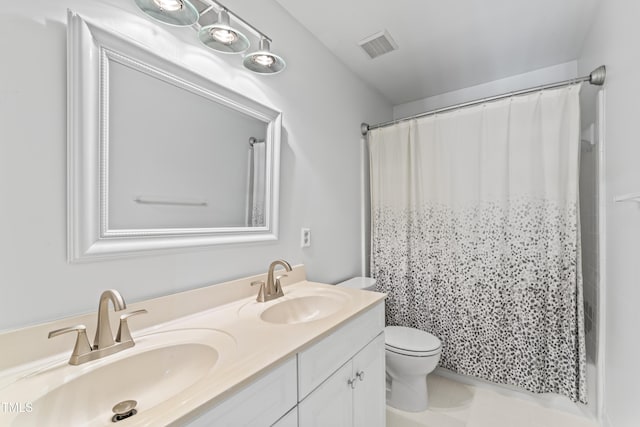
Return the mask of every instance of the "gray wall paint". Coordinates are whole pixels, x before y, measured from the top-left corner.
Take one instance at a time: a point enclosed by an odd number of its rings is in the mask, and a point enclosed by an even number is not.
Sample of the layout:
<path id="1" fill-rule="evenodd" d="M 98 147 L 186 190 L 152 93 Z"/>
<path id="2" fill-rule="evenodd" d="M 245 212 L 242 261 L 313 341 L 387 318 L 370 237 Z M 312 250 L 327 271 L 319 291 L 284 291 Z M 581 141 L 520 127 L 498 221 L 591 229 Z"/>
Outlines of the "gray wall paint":
<path id="1" fill-rule="evenodd" d="M 6 4 L 0 12 L 0 24 L 6 37 L 0 38 L 3 61 L 0 74 L 0 282 L 3 295 L 0 299 L 0 331 L 97 309 L 99 292 L 108 288 L 117 288 L 129 302 L 186 290 L 265 271 L 272 259 L 284 258 L 294 264 L 305 263 L 310 280 L 333 283 L 361 273 L 361 143 L 358 126 L 362 121 L 375 122 L 391 119 L 392 107 L 378 94 L 360 81 L 273 0 L 234 0 L 233 10 L 273 38 L 273 49 L 287 59 L 288 69 L 278 76 L 257 76 L 242 69 L 240 57 L 212 54 L 199 45 L 191 29 L 171 29 L 145 19 L 132 0 L 39 0 Z M 72 9 L 84 16 L 97 13 L 112 26 L 132 24 L 170 57 L 180 58 L 190 68 L 242 94 L 283 111 L 283 137 L 281 153 L 280 239 L 276 242 L 226 246 L 71 265 L 66 262 L 66 8 Z M 312 246 L 303 250 L 300 246 L 300 227 L 312 228 Z"/>
<path id="2" fill-rule="evenodd" d="M 509 92 L 570 79 L 577 77 L 577 61 L 571 61 L 566 63 L 559 64 L 525 73 L 519 74 L 502 79 L 496 80 L 446 93 L 394 106 L 394 118 L 401 118 L 440 108 Z"/>

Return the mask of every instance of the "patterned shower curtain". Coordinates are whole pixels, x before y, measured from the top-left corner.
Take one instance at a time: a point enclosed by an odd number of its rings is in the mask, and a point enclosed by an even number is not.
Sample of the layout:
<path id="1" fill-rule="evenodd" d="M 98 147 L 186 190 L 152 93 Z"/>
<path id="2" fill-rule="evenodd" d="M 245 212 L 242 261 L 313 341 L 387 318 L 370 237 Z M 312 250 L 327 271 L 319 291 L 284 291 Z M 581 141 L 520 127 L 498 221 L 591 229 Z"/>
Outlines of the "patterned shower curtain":
<path id="1" fill-rule="evenodd" d="M 579 102 L 580 84 L 473 106 L 373 130 L 369 134 L 371 170 L 372 238 L 371 268 L 379 289 L 388 293 L 386 313 L 387 324 L 415 327 L 436 335 L 444 342 L 440 366 L 456 372 L 504 384 L 518 386 L 537 393 L 551 392 L 563 394 L 575 401 L 586 402 L 586 389 L 580 242 L 578 222 Z"/>

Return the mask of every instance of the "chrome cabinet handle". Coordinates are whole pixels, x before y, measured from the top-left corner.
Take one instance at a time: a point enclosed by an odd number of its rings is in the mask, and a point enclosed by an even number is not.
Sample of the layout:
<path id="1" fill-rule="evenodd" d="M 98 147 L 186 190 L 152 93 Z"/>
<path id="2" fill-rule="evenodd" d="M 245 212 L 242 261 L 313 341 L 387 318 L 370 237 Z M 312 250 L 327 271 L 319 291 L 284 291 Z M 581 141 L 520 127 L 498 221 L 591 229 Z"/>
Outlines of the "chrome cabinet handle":
<path id="1" fill-rule="evenodd" d="M 79 364 L 79 357 L 91 352 L 92 348 L 87 337 L 85 325 L 75 325 L 75 326 L 63 328 L 49 332 L 48 337 L 49 339 L 69 332 L 77 332 L 76 342 L 69 361 L 69 364 L 75 365 Z"/>
<path id="2" fill-rule="evenodd" d="M 356 378 L 352 378 L 347 381 L 347 382 L 349 386 L 353 389 L 355 389 L 357 384 L 356 382 L 357 380 Z"/>
<path id="3" fill-rule="evenodd" d="M 357 384 L 357 381 L 364 381 L 364 375 L 365 375 L 364 371 L 360 371 L 356 372 L 355 377 L 348 380 L 347 382 L 349 386 L 353 389 L 355 389 Z"/>
<path id="4" fill-rule="evenodd" d="M 116 337 L 116 342 L 120 343 L 129 341 L 133 341 L 128 324 L 128 318 L 137 315 L 144 314 L 148 313 L 146 309 L 142 309 L 127 313 L 120 316 L 120 322 L 118 331 Z"/>

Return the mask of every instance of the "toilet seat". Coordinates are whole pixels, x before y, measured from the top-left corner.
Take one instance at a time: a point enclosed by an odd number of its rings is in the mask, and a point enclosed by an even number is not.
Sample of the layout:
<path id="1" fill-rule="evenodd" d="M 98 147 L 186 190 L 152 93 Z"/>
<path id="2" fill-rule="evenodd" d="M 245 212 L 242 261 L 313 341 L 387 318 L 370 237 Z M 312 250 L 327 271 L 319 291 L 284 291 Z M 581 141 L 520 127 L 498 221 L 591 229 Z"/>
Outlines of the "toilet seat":
<path id="1" fill-rule="evenodd" d="M 437 355 L 441 353 L 441 348 L 430 352 L 417 352 L 408 350 L 393 348 L 395 347 L 385 346 L 386 351 L 397 354 L 413 357 L 427 357 Z"/>
<path id="2" fill-rule="evenodd" d="M 399 354 L 416 357 L 425 357 L 435 355 L 441 353 L 441 341 L 436 337 L 430 333 L 413 328 L 400 326 L 387 326 L 385 329 L 385 346 L 386 350 Z"/>

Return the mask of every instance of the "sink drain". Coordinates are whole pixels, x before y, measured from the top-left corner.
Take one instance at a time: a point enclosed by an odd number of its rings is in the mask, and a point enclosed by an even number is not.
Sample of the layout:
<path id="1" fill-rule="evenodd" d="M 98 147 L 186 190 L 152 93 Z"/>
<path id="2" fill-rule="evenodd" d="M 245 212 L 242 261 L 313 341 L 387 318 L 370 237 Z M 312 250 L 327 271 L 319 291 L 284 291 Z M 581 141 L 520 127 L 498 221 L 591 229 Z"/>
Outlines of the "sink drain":
<path id="1" fill-rule="evenodd" d="M 120 402 L 113 407 L 112 410 L 115 414 L 112 418 L 112 422 L 118 422 L 122 420 L 126 419 L 138 413 L 135 408 L 138 402 L 134 400 L 126 400 L 121 402 Z"/>

